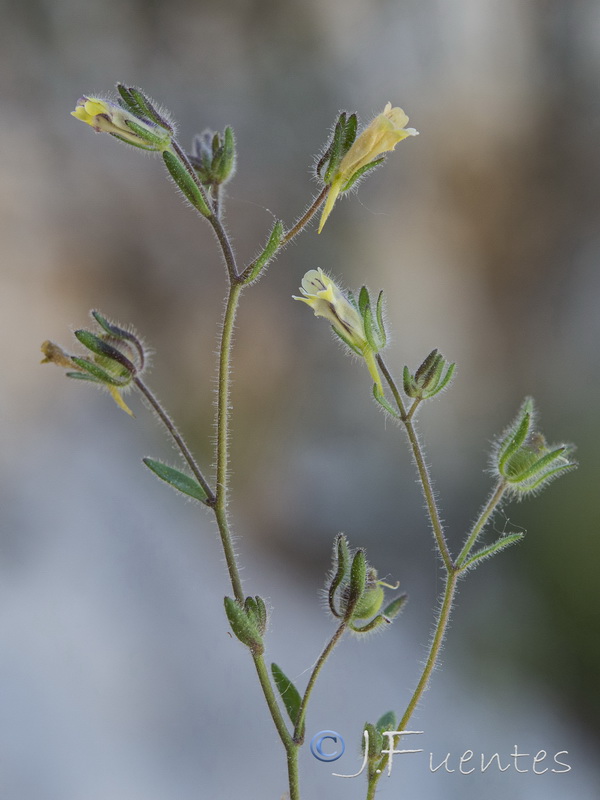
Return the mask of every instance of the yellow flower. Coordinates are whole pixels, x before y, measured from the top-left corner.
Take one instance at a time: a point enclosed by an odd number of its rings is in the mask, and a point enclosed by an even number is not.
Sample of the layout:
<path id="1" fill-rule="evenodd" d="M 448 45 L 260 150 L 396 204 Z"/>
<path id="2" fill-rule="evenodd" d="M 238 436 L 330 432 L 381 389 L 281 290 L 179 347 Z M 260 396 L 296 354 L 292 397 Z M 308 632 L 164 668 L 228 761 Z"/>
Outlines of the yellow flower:
<path id="1" fill-rule="evenodd" d="M 383 390 L 374 352 L 367 340 L 363 320 L 359 312 L 348 300 L 339 288 L 322 270 L 318 269 L 307 272 L 303 278 L 300 289 L 303 296 L 292 298 L 304 302 L 313 309 L 315 316 L 321 316 L 326 318 L 344 342 L 365 359 L 368 368 L 381 394 Z"/>
<path id="2" fill-rule="evenodd" d="M 410 136 L 415 136 L 419 133 L 413 128 L 406 128 L 409 119 L 400 107 L 394 107 L 388 102 L 383 112 L 376 117 L 372 121 L 356 139 L 342 159 L 333 178 L 322 215 L 318 232 L 320 233 L 334 205 L 338 195 L 348 189 L 361 170 L 384 153 L 394 150 L 397 143 Z"/>
<path id="3" fill-rule="evenodd" d="M 79 100 L 75 110 L 71 115 L 91 126 L 97 132 L 106 132 L 128 143 L 143 149 L 162 152 L 170 147 L 171 133 L 163 127 L 144 121 L 115 103 L 97 98 L 83 96 Z"/>

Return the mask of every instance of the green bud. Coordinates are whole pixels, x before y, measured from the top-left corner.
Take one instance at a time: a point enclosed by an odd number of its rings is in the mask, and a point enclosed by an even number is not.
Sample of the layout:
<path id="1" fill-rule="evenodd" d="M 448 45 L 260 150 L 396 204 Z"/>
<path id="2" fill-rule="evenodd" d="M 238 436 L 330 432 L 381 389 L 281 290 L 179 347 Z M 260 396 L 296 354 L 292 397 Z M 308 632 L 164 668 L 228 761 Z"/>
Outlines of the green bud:
<path id="1" fill-rule="evenodd" d="M 258 595 L 254 597 L 248 596 L 245 600 L 244 607 L 248 615 L 253 617 L 259 631 L 263 635 L 265 634 L 267 626 L 268 617 L 265 604 L 262 598 Z"/>
<path id="2" fill-rule="evenodd" d="M 225 597 L 224 602 L 226 613 L 233 632 L 240 641 L 247 646 L 254 654 L 261 654 L 265 651 L 261 635 L 253 615 L 248 613 L 246 609 L 239 605 L 237 601 L 229 597 Z"/>
<path id="3" fill-rule="evenodd" d="M 413 375 L 405 365 L 403 372 L 403 386 L 405 394 L 409 397 L 420 401 L 430 399 L 442 391 L 449 383 L 454 373 L 455 363 L 449 365 L 436 348 L 425 359 Z"/>
<path id="4" fill-rule="evenodd" d="M 75 111 L 71 112 L 73 116 L 89 125 L 97 132 L 107 132 L 123 142 L 145 150 L 162 152 L 170 147 L 173 134 L 173 127 L 167 119 L 159 114 L 147 98 L 135 89 L 123 90 L 119 89 L 121 96 L 118 103 L 104 99 L 84 96 L 79 99 Z M 136 99 L 132 96 L 135 91 Z"/>
<path id="5" fill-rule="evenodd" d="M 576 462 L 570 458 L 573 448 L 569 444 L 548 445 L 543 435 L 535 430 L 535 410 L 533 400 L 527 397 L 516 418 L 500 439 L 492 455 L 492 462 L 494 470 L 503 481 L 517 494 L 522 496 L 539 490 L 556 477 L 576 467 Z"/>
<path id="6" fill-rule="evenodd" d="M 379 612 L 384 600 L 384 589 L 377 581 L 377 572 L 372 568 L 368 571 L 365 588 L 352 613 L 352 620 L 360 620 L 370 618 L 374 616 Z"/>
<path id="7" fill-rule="evenodd" d="M 368 741 L 368 747 L 367 757 L 369 762 L 379 758 L 383 747 L 383 736 L 376 726 L 371 723 L 365 723 L 363 730 L 362 752 L 364 757 L 365 742 Z M 364 735 L 365 731 L 368 735 L 368 740 Z"/>
<path id="8" fill-rule="evenodd" d="M 231 127 L 227 126 L 222 135 L 207 129 L 193 138 L 192 152 L 189 157 L 190 162 L 202 183 L 207 186 L 215 186 L 222 185 L 229 181 L 235 173 L 236 159 L 235 138 Z"/>

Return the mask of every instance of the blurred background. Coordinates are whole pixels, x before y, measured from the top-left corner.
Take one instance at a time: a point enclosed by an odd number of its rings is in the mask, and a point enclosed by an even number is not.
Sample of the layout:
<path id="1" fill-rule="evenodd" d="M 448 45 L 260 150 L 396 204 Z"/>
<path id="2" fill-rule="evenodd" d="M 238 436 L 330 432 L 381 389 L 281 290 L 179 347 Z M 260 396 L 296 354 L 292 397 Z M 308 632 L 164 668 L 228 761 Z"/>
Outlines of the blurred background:
<path id="1" fill-rule="evenodd" d="M 364 782 L 330 776 L 359 770 L 362 723 L 406 706 L 426 653 L 441 577 L 404 437 L 374 406 L 365 367 L 345 356 L 322 321 L 292 298 L 306 269 L 321 267 L 349 287 L 385 288 L 392 342 L 385 357 L 396 376 L 438 346 L 459 368 L 451 389 L 421 412 L 419 424 L 454 552 L 489 492 L 488 448 L 528 394 L 535 396 L 548 440 L 576 442 L 581 467 L 533 500 L 501 509 L 487 535 L 526 530 L 525 542 L 480 567 L 462 585 L 442 664 L 412 722 L 425 753 L 402 760 L 381 784 L 382 798 L 597 798 L 599 632 L 598 561 L 600 257 L 600 5 L 592 0 L 312 1 L 3 0 L 0 40 L 1 133 L 0 190 L 2 351 L 0 481 L 0 793 L 4 800 L 163 800 L 281 798 L 286 784 L 283 756 L 244 647 L 229 637 L 221 599 L 230 589 L 212 518 L 158 484 L 139 462 L 146 454 L 176 463 L 171 447 L 137 397 L 132 421 L 104 393 L 70 382 L 53 366 L 39 367 L 39 344 L 46 338 L 73 347 L 71 330 L 87 324 L 89 308 L 136 327 L 156 353 L 149 382 L 178 421 L 207 471 L 212 462 L 216 338 L 226 283 L 212 234 L 177 195 L 157 160 L 75 122 L 69 115 L 81 94 L 106 94 L 118 80 L 140 86 L 174 114 L 185 147 L 197 131 L 235 127 L 239 172 L 228 188 L 226 219 L 241 262 L 254 257 L 276 215 L 291 224 L 317 190 L 310 173 L 339 110 L 357 111 L 364 125 L 389 101 L 404 108 L 421 135 L 406 142 L 350 198 L 339 201 L 321 236 L 311 227 L 243 298 L 235 346 L 231 508 L 246 590 L 263 595 L 273 608 L 267 652 L 300 686 L 333 628 L 319 597 L 334 535 L 341 530 L 411 596 L 403 617 L 380 637 L 341 643 L 315 692 L 307 733 L 333 728 L 345 738 L 347 753 L 333 766 L 302 756 L 305 798 L 364 798 Z M 459 775 L 458 758 L 467 749 L 508 760 L 515 747 L 531 756 L 509 770 Z M 562 754 L 571 772 L 532 774 L 532 758 L 539 750 Z M 436 765 L 449 753 L 454 773 L 429 771 L 429 751 Z"/>

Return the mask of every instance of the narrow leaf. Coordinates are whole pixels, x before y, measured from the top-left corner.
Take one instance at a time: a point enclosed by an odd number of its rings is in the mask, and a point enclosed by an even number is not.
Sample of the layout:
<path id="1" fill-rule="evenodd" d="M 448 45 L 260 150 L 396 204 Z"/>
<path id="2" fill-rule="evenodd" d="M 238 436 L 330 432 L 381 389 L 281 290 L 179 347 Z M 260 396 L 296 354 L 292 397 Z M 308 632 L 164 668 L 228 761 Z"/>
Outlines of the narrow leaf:
<path id="1" fill-rule="evenodd" d="M 483 560 L 501 551 L 525 537 L 523 533 L 513 533 L 505 536 L 488 546 L 481 549 L 471 556 L 465 563 L 461 565 L 461 570 L 466 570 L 478 565 Z"/>
<path id="2" fill-rule="evenodd" d="M 397 411 L 390 405 L 385 397 L 378 389 L 377 385 L 374 383 L 373 390 L 373 394 L 374 398 L 384 409 L 387 412 L 396 419 L 399 419 L 400 417 Z"/>
<path id="3" fill-rule="evenodd" d="M 164 162 L 171 176 L 184 195 L 193 206 L 202 214 L 207 217 L 213 215 L 205 201 L 200 190 L 194 180 L 178 157 L 170 151 L 166 150 L 162 154 Z"/>
<path id="4" fill-rule="evenodd" d="M 272 259 L 279 247 L 284 233 L 284 227 L 281 220 L 277 220 L 274 225 L 263 251 L 249 267 L 244 274 L 246 284 L 253 282 Z"/>
<path id="5" fill-rule="evenodd" d="M 385 160 L 385 156 L 373 161 L 365 165 L 355 172 L 352 176 L 347 182 L 344 186 L 341 191 L 344 192 L 348 191 L 366 172 L 380 165 Z"/>
<path id="6" fill-rule="evenodd" d="M 272 674 L 277 688 L 287 712 L 293 725 L 297 722 L 302 700 L 298 691 L 294 685 L 277 664 L 272 663 L 271 668 Z"/>
<path id="7" fill-rule="evenodd" d="M 162 462 L 149 458 L 142 458 L 143 462 L 155 475 L 178 491 L 204 503 L 207 501 L 208 497 L 204 490 L 195 479 L 182 472 L 167 465 Z"/>
<path id="8" fill-rule="evenodd" d="M 376 307 L 376 314 L 377 324 L 380 332 L 380 336 L 382 340 L 381 348 L 385 347 L 387 339 L 383 317 L 383 304 L 384 294 L 383 290 L 381 290 L 378 297 Z"/>
<path id="9" fill-rule="evenodd" d="M 346 577 L 348 570 L 350 558 L 350 554 L 346 537 L 342 534 L 338 534 L 334 542 L 334 566 L 336 570 L 330 584 L 328 597 L 330 609 L 333 615 L 339 618 L 340 614 L 335 605 L 335 593 Z"/>

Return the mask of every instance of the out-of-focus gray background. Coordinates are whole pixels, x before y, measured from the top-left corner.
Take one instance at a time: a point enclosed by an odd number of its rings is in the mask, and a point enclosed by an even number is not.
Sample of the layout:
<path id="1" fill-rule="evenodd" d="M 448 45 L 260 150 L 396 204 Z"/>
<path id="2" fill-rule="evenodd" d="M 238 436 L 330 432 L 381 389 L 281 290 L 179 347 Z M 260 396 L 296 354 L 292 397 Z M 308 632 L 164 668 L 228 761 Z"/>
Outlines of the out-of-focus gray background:
<path id="1" fill-rule="evenodd" d="M 425 753 L 401 762 L 382 786 L 382 797 L 591 799 L 598 796 L 598 508 L 600 232 L 600 4 L 593 2 L 490 0 L 230 2 L 29 0 L 3 3 L 0 41 L 0 172 L 1 287 L 0 784 L 2 800 L 217 800 L 280 798 L 286 788 L 283 755 L 262 702 L 247 653 L 228 633 L 221 600 L 229 589 L 212 519 L 162 486 L 139 464 L 142 455 L 175 459 L 165 437 L 136 398 L 133 421 L 93 387 L 69 384 L 53 366 L 38 367 L 38 345 L 47 337 L 71 347 L 70 329 L 85 325 L 90 307 L 136 326 L 156 352 L 150 383 L 180 423 L 207 470 L 211 462 L 216 337 L 225 279 L 211 233 L 175 193 L 158 161 L 77 123 L 69 115 L 79 95 L 109 92 L 118 79 L 140 86 L 173 112 L 186 146 L 195 132 L 232 123 L 237 135 L 240 169 L 228 192 L 227 221 L 242 261 L 254 256 L 276 214 L 291 222 L 316 191 L 309 170 L 339 109 L 356 110 L 365 124 L 389 100 L 404 107 L 421 136 L 404 142 L 352 197 L 339 202 L 321 237 L 311 227 L 243 298 L 235 350 L 232 512 L 247 591 L 265 596 L 273 607 L 267 654 L 301 684 L 332 629 L 318 598 L 334 535 L 342 529 L 390 579 L 399 578 L 412 599 L 402 618 L 381 637 L 341 644 L 315 693 L 307 732 L 333 728 L 346 738 L 347 754 L 332 766 L 303 755 L 305 798 L 364 798 L 363 782 L 330 776 L 358 771 L 361 724 L 406 704 L 426 651 L 440 577 L 404 437 L 373 407 L 367 370 L 343 355 L 322 321 L 291 299 L 305 270 L 321 266 L 350 287 L 386 288 L 392 342 L 387 358 L 396 375 L 437 346 L 460 366 L 452 389 L 421 414 L 420 425 L 454 550 L 490 489 L 486 451 L 528 393 L 538 400 L 549 439 L 576 441 L 581 467 L 533 501 L 507 507 L 493 520 L 495 532 L 527 529 L 524 543 L 479 568 L 462 586 L 442 665 L 413 723 Z M 464 750 L 507 758 L 515 746 L 530 755 L 505 772 L 430 773 L 427 753 L 455 769 Z M 532 758 L 539 750 L 565 754 L 571 772 L 533 775 Z"/>

